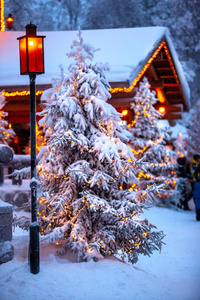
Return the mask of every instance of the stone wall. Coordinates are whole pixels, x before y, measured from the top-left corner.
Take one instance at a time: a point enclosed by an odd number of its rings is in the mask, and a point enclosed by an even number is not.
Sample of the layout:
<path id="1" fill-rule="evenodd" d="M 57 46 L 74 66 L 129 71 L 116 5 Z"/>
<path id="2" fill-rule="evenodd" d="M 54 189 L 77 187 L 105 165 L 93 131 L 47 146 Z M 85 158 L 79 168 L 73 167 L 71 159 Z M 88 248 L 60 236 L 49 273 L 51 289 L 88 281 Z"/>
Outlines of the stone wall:
<path id="1" fill-rule="evenodd" d="M 13 240 L 12 239 L 12 229 L 13 211 L 13 207 L 11 204 L 3 202 L 0 198 L 0 242 L 9 241 Z"/>
<path id="2" fill-rule="evenodd" d="M 26 204 L 29 202 L 30 198 L 30 191 L 28 190 L 13 190 L 5 189 L 5 190 L 1 188 L 0 191 L 0 198 L 5 202 L 11 204 L 16 208 L 22 209 L 24 204 Z"/>
<path id="3" fill-rule="evenodd" d="M 12 239 L 12 229 L 13 211 L 13 207 L 11 204 L 3 202 L 0 198 L 0 264 L 4 263 L 12 259 L 14 255 L 14 248 L 12 244 L 10 242 Z"/>
<path id="4" fill-rule="evenodd" d="M 0 186 L 0 199 L 5 202 L 10 204 L 13 205 L 15 211 L 16 210 L 24 209 L 24 205 L 30 203 L 31 192 L 30 187 L 30 180 L 23 180 L 23 184 L 21 186 L 19 185 L 12 185 L 12 180 L 10 179 L 6 179 L 4 182 L 4 184 Z"/>

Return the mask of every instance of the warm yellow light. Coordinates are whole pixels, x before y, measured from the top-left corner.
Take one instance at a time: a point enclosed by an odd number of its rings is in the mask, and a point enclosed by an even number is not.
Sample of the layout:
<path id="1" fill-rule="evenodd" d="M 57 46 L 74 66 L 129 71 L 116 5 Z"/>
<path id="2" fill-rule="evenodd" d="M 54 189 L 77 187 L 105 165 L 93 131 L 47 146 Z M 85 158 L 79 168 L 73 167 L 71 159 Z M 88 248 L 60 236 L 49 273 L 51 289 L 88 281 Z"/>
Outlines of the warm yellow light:
<path id="1" fill-rule="evenodd" d="M 159 112 L 161 113 L 165 113 L 166 110 L 165 107 L 159 107 Z"/>
<path id="2" fill-rule="evenodd" d="M 7 92 L 3 92 L 2 95 L 6 97 L 10 97 L 21 96 L 26 96 L 30 95 L 30 91 L 27 91 L 25 90 L 23 91 Z M 39 90 L 37 91 L 36 92 L 36 96 L 39 95 L 40 95 L 44 92 L 40 90 Z"/>
<path id="3" fill-rule="evenodd" d="M 149 147 L 147 146 L 146 146 L 142 149 L 137 151 L 132 148 L 129 146 L 130 150 L 136 155 L 140 154 L 141 153 L 145 152 L 145 150 Z"/>
<path id="4" fill-rule="evenodd" d="M 113 94 L 114 93 L 123 92 L 127 93 L 131 92 L 141 78 L 149 67 L 152 62 L 154 59 L 158 54 L 163 47 L 165 52 L 165 53 L 169 61 L 170 66 L 173 72 L 177 85 L 180 85 L 180 83 L 173 63 L 167 47 L 165 41 L 163 41 L 156 50 L 148 61 L 144 67 L 140 72 L 137 77 L 134 81 L 130 87 L 126 88 L 112 88 L 108 91 Z"/>
<path id="5" fill-rule="evenodd" d="M 140 72 L 137 77 L 134 81 L 130 87 L 126 88 L 112 88 L 109 90 L 111 93 L 124 92 L 126 93 L 131 92 L 141 78 L 144 74 L 145 72 L 149 67 L 151 63 L 158 54 L 160 52 L 161 48 L 165 46 L 165 42 L 163 41 L 156 50 L 148 61 L 144 67 Z"/>
<path id="6" fill-rule="evenodd" d="M 128 114 L 128 110 L 123 110 L 122 113 L 123 116 L 127 116 Z"/>
<path id="7" fill-rule="evenodd" d="M 29 41 L 29 45 L 32 46 L 33 46 L 34 42 L 33 44 L 33 41 Z"/>
<path id="8" fill-rule="evenodd" d="M 5 31 L 4 15 L 4 0 L 0 0 L 0 31 Z"/>
<path id="9" fill-rule="evenodd" d="M 159 102 L 164 103 L 165 103 L 166 100 L 164 94 L 162 90 L 158 88 L 155 88 L 156 93 L 159 100 Z"/>

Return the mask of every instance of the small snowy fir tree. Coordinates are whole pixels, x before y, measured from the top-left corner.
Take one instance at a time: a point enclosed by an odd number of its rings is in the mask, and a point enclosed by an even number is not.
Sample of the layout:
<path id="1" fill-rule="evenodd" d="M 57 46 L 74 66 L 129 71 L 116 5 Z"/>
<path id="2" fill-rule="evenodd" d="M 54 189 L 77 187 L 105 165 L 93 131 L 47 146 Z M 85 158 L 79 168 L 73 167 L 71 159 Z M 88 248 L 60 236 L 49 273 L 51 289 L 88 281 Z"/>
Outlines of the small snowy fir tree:
<path id="1" fill-rule="evenodd" d="M 184 139 L 182 134 L 180 131 L 177 138 L 174 142 L 173 145 L 174 145 L 177 158 L 179 157 L 183 157 L 185 156 L 186 158 L 187 154 L 186 147 L 187 147 L 185 139 Z"/>
<path id="2" fill-rule="evenodd" d="M 95 50 L 91 45 L 84 43 L 80 30 L 77 40 L 73 41 L 68 57 L 76 61 L 69 66 L 69 74 L 65 76 L 59 88 L 45 92 L 52 101 L 46 100 L 47 104 L 42 113 L 43 117 L 42 121 L 48 140 L 38 167 L 39 171 L 39 184 L 43 194 L 38 200 L 38 218 L 41 234 L 47 236 L 51 242 L 59 241 L 78 255 L 78 259 L 83 260 L 121 253 L 122 258 L 126 257 L 132 263 L 136 262 L 140 253 L 149 255 L 155 250 L 161 250 L 163 232 L 155 231 L 155 227 L 146 219 L 140 220 L 140 215 L 147 206 L 146 202 L 153 194 L 153 187 L 145 191 L 137 191 L 121 190 L 120 187 L 124 182 L 137 181 L 136 174 L 139 167 L 130 149 L 125 143 L 127 139 L 122 129 L 118 123 L 121 115 L 106 101 L 110 96 L 109 90 L 110 86 L 105 77 L 104 72 L 109 66 L 99 63 L 87 65 L 86 60 L 92 60 Z"/>
<path id="3" fill-rule="evenodd" d="M 8 114 L 7 112 L 2 111 L 2 109 L 5 104 L 5 97 L 3 96 L 3 92 L 4 91 L 0 92 L 0 144 L 4 144 L 8 145 L 12 140 L 15 134 L 12 128 L 10 128 L 10 126 L 8 122 L 4 119 Z"/>
<path id="4" fill-rule="evenodd" d="M 155 91 L 150 90 L 151 87 L 147 78 L 144 77 L 140 83 L 139 88 L 131 104 L 131 108 L 133 109 L 135 117 L 130 129 L 133 135 L 132 140 L 130 143 L 134 154 L 137 159 L 141 159 L 146 162 L 145 166 L 146 172 L 140 172 L 137 177 L 141 179 L 139 185 L 143 187 L 143 188 L 154 182 L 158 184 L 164 183 L 165 187 L 157 196 L 164 200 L 166 195 L 170 194 L 175 182 L 174 162 L 173 161 L 175 153 L 165 148 L 166 141 L 170 139 L 169 130 L 160 128 L 159 129 L 158 122 L 162 115 L 154 106 L 158 100 L 156 97 Z"/>
<path id="5" fill-rule="evenodd" d="M 187 155 L 186 146 L 186 142 L 181 132 L 179 132 L 178 137 L 174 142 L 173 144 L 175 148 L 176 156 L 176 160 L 177 164 L 176 169 L 177 176 L 176 181 L 176 185 L 170 197 L 170 202 L 172 202 L 177 206 L 180 208 L 186 208 L 186 200 L 188 196 L 192 193 L 190 184 L 187 177 L 186 170 L 187 158 L 186 160 Z"/>
<path id="6" fill-rule="evenodd" d="M 200 154 L 200 99 L 199 99 L 196 104 L 194 109 L 192 110 L 191 111 L 191 115 L 189 121 L 186 126 L 187 126 L 187 136 L 184 141 L 185 143 L 185 147 L 188 153 L 187 157 L 189 158 L 187 159 L 192 159 L 194 154 Z"/>

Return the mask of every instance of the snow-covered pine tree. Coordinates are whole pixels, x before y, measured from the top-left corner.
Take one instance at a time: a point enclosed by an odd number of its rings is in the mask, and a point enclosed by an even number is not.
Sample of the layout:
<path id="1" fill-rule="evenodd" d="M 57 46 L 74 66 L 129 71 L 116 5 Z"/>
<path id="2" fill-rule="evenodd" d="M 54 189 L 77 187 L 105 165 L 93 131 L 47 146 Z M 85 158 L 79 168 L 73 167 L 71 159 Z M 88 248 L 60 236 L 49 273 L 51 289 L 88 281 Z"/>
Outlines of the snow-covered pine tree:
<path id="1" fill-rule="evenodd" d="M 162 115 L 154 106 L 157 102 L 156 93 L 152 90 L 147 78 L 145 76 L 140 84 L 131 104 L 131 108 L 134 112 L 134 120 L 130 129 L 133 135 L 132 139 L 130 143 L 134 156 L 138 159 L 142 159 L 147 162 L 145 165 L 146 172 L 140 172 L 137 177 L 140 179 L 139 186 L 143 188 L 153 183 L 159 184 L 164 183 L 165 187 L 157 196 L 163 200 L 164 200 L 166 195 L 168 195 L 173 188 L 175 181 L 174 163 L 173 158 L 175 154 L 174 152 L 165 148 L 166 141 L 170 140 L 170 135 L 168 129 L 163 129 L 158 126 L 158 122 Z"/>
<path id="2" fill-rule="evenodd" d="M 39 184 L 43 194 L 38 200 L 38 218 L 41 234 L 49 237 L 50 241 L 65 241 L 65 247 L 70 247 L 73 252 L 77 252 L 79 260 L 91 258 L 99 255 L 103 256 L 115 254 L 120 251 L 122 257 L 126 256 L 130 262 L 135 263 L 140 253 L 149 255 L 155 250 L 161 249 L 163 232 L 153 230 L 155 227 L 147 219 L 141 220 L 140 215 L 147 206 L 146 202 L 152 195 L 154 187 L 144 191 L 137 191 L 121 190 L 119 186 L 125 182 L 136 181 L 137 163 L 129 147 L 124 143 L 127 139 L 119 125 L 120 115 L 106 100 L 110 97 L 109 89 L 110 87 L 104 75 L 107 66 L 99 63 L 87 65 L 86 60 L 92 60 L 95 51 L 92 46 L 84 42 L 79 31 L 77 40 L 73 41 L 68 57 L 76 61 L 69 66 L 69 75 L 65 76 L 59 90 L 50 93 L 53 97 L 52 102 L 47 104 L 42 113 L 43 117 L 42 122 L 49 133 L 46 149 L 39 164 Z"/>
<path id="3" fill-rule="evenodd" d="M 180 131 L 176 140 L 175 140 L 173 144 L 175 148 L 176 156 L 176 160 L 177 164 L 176 169 L 177 176 L 175 189 L 173 191 L 170 197 L 170 201 L 180 208 L 182 208 L 186 209 L 188 206 L 187 201 L 188 195 L 192 193 L 190 184 L 186 173 L 186 169 L 187 159 L 186 160 L 187 155 L 186 146 L 186 142 L 181 132 Z"/>
<path id="4" fill-rule="evenodd" d="M 9 124 L 4 118 L 9 114 L 6 112 L 2 111 L 2 109 L 5 104 L 5 97 L 3 95 L 3 91 L 1 91 L 0 94 L 0 144 L 4 144 L 8 145 L 12 140 L 15 134 L 12 128 L 10 128 Z"/>
<path id="5" fill-rule="evenodd" d="M 187 152 L 185 148 L 186 148 L 186 142 L 181 132 L 180 131 L 176 140 L 175 140 L 173 144 L 175 148 L 175 150 L 177 157 L 178 159 L 178 157 L 182 157 L 187 156 Z"/>

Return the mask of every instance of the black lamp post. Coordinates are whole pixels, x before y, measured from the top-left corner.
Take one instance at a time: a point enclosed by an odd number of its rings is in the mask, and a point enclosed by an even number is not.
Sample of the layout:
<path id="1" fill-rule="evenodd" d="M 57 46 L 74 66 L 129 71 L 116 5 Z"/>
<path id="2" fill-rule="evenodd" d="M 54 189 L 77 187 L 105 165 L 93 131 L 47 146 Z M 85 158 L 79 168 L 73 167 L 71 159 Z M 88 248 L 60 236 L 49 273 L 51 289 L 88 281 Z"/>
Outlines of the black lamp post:
<path id="1" fill-rule="evenodd" d="M 31 189 L 31 217 L 30 232 L 29 253 L 30 269 L 31 273 L 35 274 L 39 273 L 39 225 L 37 221 L 37 195 L 36 162 L 36 106 L 35 85 L 35 81 L 36 75 L 43 74 L 44 72 L 44 59 L 43 40 L 46 36 L 36 36 L 36 30 L 37 26 L 31 23 L 25 26 L 26 30 L 26 35 L 22 36 L 18 38 L 19 42 L 20 52 L 20 71 L 21 75 L 29 75 L 30 81 L 30 126 L 31 148 L 31 181 L 30 185 Z"/>

